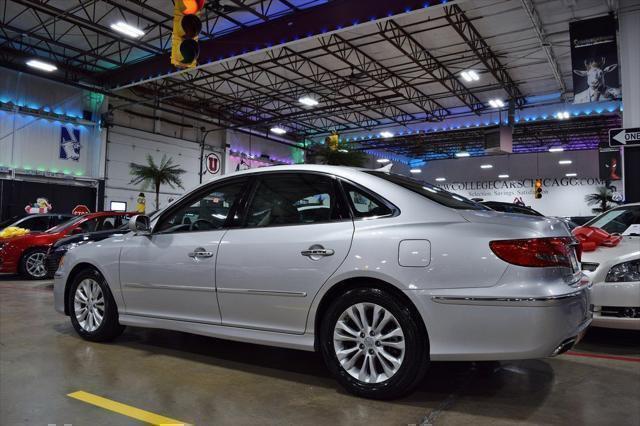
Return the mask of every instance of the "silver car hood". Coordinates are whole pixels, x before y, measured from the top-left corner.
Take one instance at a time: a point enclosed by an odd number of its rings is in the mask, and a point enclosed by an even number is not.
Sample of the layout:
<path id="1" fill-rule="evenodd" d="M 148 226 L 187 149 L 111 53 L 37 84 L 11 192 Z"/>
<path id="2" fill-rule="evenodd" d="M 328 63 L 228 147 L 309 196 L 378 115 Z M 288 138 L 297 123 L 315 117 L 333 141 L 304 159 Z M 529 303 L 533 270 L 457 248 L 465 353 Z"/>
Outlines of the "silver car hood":
<path id="1" fill-rule="evenodd" d="M 582 262 L 596 263 L 601 264 L 607 263 L 616 264 L 622 261 L 630 260 L 634 258 L 640 258 L 640 237 L 630 236 L 624 236 L 618 245 L 614 247 L 598 247 L 595 251 L 589 252 L 583 252 L 582 257 Z"/>
<path id="2" fill-rule="evenodd" d="M 495 224 L 527 229 L 538 235 L 546 237 L 557 236 L 569 236 L 571 235 L 565 223 L 558 219 L 547 217 L 542 217 L 519 214 L 485 210 L 459 210 L 459 212 L 464 219 L 470 222 L 477 223 Z"/>

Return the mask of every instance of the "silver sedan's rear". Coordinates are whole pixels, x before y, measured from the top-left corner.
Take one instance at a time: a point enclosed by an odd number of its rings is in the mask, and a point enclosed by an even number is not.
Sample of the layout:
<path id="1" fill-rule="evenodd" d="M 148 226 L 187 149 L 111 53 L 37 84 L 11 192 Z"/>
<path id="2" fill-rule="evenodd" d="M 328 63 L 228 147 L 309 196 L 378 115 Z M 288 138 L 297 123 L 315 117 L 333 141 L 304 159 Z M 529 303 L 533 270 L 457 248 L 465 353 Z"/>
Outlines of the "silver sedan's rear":
<path id="1" fill-rule="evenodd" d="M 147 230 L 144 220 L 136 233 L 71 250 L 55 276 L 56 309 L 71 315 L 74 326 L 83 337 L 93 340 L 113 339 L 127 325 L 166 328 L 262 344 L 321 351 L 332 373 L 353 393 L 374 398 L 392 398 L 407 392 L 421 380 L 429 360 L 492 360 L 538 358 L 559 354 L 572 346 L 591 321 L 588 283 L 582 280 L 575 243 L 564 225 L 557 220 L 495 212 L 439 188 L 392 174 L 326 166 L 287 166 L 236 173 L 218 180 L 185 196 L 159 215 Z M 190 207 L 200 192 L 214 193 L 218 201 L 231 186 L 241 188 L 224 210 L 214 213 L 224 220 L 215 228 L 193 230 L 195 224 L 205 225 L 201 210 L 188 209 L 189 225 L 174 219 L 182 204 Z M 92 309 L 97 315 L 87 324 Z"/>

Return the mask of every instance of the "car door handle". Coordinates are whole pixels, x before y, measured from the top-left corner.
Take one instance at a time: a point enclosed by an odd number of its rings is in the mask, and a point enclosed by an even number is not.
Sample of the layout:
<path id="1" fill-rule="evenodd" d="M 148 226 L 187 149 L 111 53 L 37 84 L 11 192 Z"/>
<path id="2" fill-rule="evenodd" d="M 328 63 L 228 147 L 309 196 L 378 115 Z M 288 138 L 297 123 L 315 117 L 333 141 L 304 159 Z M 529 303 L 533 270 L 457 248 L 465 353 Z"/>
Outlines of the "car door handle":
<path id="1" fill-rule="evenodd" d="M 333 249 L 307 249 L 309 250 L 304 250 L 300 253 L 304 256 L 314 257 L 317 256 L 331 256 L 335 253 Z"/>
<path id="2" fill-rule="evenodd" d="M 195 259 L 198 258 L 208 258 L 213 257 L 214 253 L 210 251 L 207 251 L 203 248 L 197 248 L 192 252 L 188 253 L 188 256 Z"/>

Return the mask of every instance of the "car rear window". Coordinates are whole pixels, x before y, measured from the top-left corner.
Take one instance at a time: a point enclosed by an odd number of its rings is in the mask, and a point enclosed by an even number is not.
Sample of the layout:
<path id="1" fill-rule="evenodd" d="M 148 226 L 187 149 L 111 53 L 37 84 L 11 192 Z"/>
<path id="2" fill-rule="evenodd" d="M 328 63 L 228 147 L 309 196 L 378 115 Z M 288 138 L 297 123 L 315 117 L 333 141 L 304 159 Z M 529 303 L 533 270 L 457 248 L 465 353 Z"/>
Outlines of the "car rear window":
<path id="1" fill-rule="evenodd" d="M 451 193 L 429 183 L 400 175 L 385 172 L 373 171 L 367 171 L 367 173 L 386 180 L 419 194 L 437 203 L 453 209 L 470 210 L 491 210 L 483 205 L 456 194 Z"/>

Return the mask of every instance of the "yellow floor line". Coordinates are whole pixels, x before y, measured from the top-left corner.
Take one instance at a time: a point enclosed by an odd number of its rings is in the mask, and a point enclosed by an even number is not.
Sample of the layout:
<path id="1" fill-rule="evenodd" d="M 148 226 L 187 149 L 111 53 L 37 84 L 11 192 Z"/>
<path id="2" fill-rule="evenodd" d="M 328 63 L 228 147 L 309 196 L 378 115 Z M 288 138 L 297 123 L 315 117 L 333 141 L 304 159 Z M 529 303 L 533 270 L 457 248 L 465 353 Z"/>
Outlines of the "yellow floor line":
<path id="1" fill-rule="evenodd" d="M 78 392 L 69 393 L 67 396 L 117 413 L 126 416 L 154 425 L 161 426 L 187 426 L 187 423 L 159 415 L 121 403 L 86 392 L 82 391 L 76 391 Z"/>

